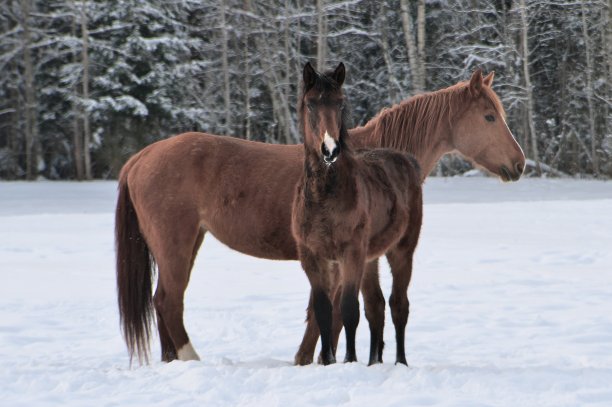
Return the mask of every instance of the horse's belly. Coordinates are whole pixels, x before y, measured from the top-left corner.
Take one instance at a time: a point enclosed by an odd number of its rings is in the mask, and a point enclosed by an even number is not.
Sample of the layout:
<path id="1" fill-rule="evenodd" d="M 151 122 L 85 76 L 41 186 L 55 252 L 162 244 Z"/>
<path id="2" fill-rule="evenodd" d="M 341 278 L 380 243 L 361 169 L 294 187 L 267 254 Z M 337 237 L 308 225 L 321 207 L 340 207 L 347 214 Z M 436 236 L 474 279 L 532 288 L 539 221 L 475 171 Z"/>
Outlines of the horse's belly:
<path id="1" fill-rule="evenodd" d="M 284 222 L 276 217 L 265 220 L 255 213 L 249 216 L 249 209 L 244 208 L 243 210 L 233 211 L 227 211 L 214 219 L 204 222 L 208 231 L 218 240 L 232 249 L 248 255 L 260 258 L 276 260 L 297 260 L 297 250 L 294 238 L 291 233 L 289 221 Z"/>

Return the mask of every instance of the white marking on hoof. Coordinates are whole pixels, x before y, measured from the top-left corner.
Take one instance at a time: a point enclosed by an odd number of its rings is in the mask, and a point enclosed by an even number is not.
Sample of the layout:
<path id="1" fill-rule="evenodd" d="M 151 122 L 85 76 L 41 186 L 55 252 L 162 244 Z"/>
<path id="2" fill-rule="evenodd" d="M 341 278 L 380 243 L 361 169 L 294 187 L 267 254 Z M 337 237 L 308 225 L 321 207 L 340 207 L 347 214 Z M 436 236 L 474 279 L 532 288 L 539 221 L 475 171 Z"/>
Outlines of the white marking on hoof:
<path id="1" fill-rule="evenodd" d="M 177 351 L 177 353 L 178 359 L 184 361 L 195 360 L 199 361 L 200 359 L 198 355 L 193 347 L 190 342 L 186 344 Z"/>

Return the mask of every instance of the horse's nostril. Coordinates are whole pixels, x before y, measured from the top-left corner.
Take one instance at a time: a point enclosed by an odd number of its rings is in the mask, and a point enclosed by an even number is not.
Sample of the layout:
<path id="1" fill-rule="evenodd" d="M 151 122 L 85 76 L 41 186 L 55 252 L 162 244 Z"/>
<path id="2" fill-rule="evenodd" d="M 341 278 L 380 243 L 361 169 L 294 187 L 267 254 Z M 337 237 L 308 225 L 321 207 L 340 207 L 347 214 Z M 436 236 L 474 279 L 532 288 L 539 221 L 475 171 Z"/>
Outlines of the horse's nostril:
<path id="1" fill-rule="evenodd" d="M 331 153 L 327 147 L 325 143 L 322 143 L 321 147 L 321 151 L 324 157 L 328 157 L 332 154 Z"/>
<path id="2" fill-rule="evenodd" d="M 515 165 L 515 168 L 518 174 L 520 175 L 522 174 L 524 169 L 524 165 L 520 162 Z"/>

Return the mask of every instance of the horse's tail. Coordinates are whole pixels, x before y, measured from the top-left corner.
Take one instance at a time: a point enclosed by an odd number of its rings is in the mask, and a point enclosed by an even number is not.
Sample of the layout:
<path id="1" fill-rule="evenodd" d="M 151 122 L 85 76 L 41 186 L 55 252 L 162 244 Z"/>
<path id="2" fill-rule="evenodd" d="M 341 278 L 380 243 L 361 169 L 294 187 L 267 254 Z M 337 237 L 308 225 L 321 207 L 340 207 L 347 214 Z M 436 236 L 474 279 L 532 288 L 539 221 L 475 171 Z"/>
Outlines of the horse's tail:
<path id="1" fill-rule="evenodd" d="M 124 167 L 119 178 L 119 188 L 115 222 L 116 266 L 117 288 L 120 322 L 130 357 L 130 365 L 135 352 L 140 363 L 148 363 L 149 351 L 150 325 L 153 320 L 152 281 L 155 267 L 155 263 L 145 240 L 140 230 L 138 219 L 131 199 L 127 181 L 127 174 L 137 157 L 133 157 Z"/>

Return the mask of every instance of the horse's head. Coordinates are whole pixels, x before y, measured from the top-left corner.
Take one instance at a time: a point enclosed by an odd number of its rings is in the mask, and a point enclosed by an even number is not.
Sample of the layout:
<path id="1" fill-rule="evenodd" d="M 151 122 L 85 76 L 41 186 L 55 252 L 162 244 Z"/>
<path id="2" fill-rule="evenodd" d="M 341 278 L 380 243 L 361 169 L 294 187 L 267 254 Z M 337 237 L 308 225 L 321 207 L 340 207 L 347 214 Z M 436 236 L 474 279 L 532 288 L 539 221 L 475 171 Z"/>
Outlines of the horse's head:
<path id="1" fill-rule="evenodd" d="M 460 107 L 462 112 L 456 121 L 452 133 L 452 143 L 454 148 L 467 158 L 491 172 L 497 175 L 504 181 L 517 181 L 522 174 L 525 166 L 525 157 L 523 151 L 514 138 L 506 123 L 504 110 L 498 97 L 491 87 L 494 75 L 493 71 L 483 78 L 481 70 L 477 69 L 472 75 L 466 90 L 465 106 Z"/>
<path id="2" fill-rule="evenodd" d="M 344 64 L 340 63 L 334 71 L 323 74 L 317 72 L 308 62 L 304 67 L 303 74 L 302 95 L 299 108 L 299 113 L 303 127 L 304 141 L 306 148 L 315 152 L 329 165 L 336 161 L 344 144 L 343 138 L 347 135 L 344 119 L 344 98 L 341 86 L 344 82 L 345 74 Z"/>

